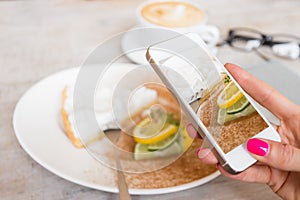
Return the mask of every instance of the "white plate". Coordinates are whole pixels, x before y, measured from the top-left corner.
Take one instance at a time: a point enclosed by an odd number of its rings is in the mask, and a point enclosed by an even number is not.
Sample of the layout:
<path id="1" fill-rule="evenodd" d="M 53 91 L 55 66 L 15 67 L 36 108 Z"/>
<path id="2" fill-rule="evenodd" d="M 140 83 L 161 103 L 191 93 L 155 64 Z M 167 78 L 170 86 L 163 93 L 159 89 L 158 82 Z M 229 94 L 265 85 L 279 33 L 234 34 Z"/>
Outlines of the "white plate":
<path id="1" fill-rule="evenodd" d="M 78 68 L 74 68 L 54 74 L 40 81 L 27 91 L 19 101 L 15 109 L 13 120 L 13 124 L 16 136 L 23 149 L 36 161 L 41 165 L 53 173 L 69 181 L 91 188 L 109 192 L 117 193 L 118 189 L 115 183 L 115 172 L 111 169 L 104 166 L 92 158 L 85 149 L 77 149 L 73 146 L 60 128 L 58 123 L 59 117 L 59 111 L 61 103 L 61 93 L 65 84 L 75 79 L 78 72 Z M 210 175 L 190 183 L 168 188 L 154 189 L 129 189 L 129 193 L 139 195 L 160 194 L 180 191 L 201 185 L 217 177 L 220 173 L 218 171 Z"/>

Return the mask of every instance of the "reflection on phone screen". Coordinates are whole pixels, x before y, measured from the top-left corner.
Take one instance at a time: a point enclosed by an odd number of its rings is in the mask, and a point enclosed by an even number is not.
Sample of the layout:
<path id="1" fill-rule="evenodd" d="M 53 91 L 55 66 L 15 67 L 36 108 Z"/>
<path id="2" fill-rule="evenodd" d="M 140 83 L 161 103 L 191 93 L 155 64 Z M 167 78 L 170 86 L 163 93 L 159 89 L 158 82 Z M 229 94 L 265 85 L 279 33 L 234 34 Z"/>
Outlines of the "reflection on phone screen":
<path id="1" fill-rule="evenodd" d="M 227 153 L 243 143 L 248 139 L 254 136 L 268 127 L 268 126 L 262 117 L 258 113 L 252 105 L 226 73 L 222 73 L 220 81 L 214 85 L 207 95 L 210 99 L 202 101 L 197 114 L 205 126 L 214 137 L 224 153 Z"/>

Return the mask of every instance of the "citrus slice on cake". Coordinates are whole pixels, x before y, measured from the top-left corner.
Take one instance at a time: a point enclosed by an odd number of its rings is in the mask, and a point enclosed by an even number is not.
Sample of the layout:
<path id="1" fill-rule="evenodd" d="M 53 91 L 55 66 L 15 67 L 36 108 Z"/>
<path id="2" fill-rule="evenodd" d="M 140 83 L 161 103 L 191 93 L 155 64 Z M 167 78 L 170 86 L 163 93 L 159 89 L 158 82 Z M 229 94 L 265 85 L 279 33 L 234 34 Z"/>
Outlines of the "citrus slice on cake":
<path id="1" fill-rule="evenodd" d="M 148 149 L 148 145 L 138 143 L 135 145 L 134 154 L 134 159 L 137 160 L 149 159 L 154 158 L 165 157 L 173 155 L 180 154 L 182 151 L 182 147 L 177 143 L 179 142 L 174 141 L 171 145 L 164 149 L 157 151 L 149 151 Z"/>
<path id="2" fill-rule="evenodd" d="M 234 114 L 240 112 L 246 108 L 250 103 L 246 98 L 245 96 L 241 96 L 243 97 L 241 98 L 234 104 L 226 109 L 227 114 Z"/>
<path id="3" fill-rule="evenodd" d="M 143 144 L 150 144 L 158 142 L 165 139 L 170 136 L 176 133 L 178 129 L 178 127 L 176 125 L 165 123 L 157 133 L 157 126 L 152 122 L 150 118 L 146 118 L 142 121 L 134 128 L 133 133 L 134 140 L 138 143 Z"/>
<path id="4" fill-rule="evenodd" d="M 150 151 L 154 151 L 164 149 L 168 147 L 176 140 L 177 140 L 177 136 L 180 134 L 175 133 L 177 134 L 174 134 L 158 142 L 154 143 L 148 145 L 148 150 Z"/>
<path id="5" fill-rule="evenodd" d="M 244 117 L 249 115 L 255 112 L 256 111 L 254 107 L 249 103 L 242 111 L 232 114 L 228 114 L 227 111 L 227 109 L 219 109 L 218 114 L 217 122 L 221 125 L 223 125 L 225 123 L 232 121 L 241 117 Z"/>
<path id="6" fill-rule="evenodd" d="M 217 103 L 219 107 L 224 109 L 229 107 L 233 105 L 238 101 L 244 96 L 237 86 L 231 81 L 223 90 L 219 95 L 217 101 Z"/>

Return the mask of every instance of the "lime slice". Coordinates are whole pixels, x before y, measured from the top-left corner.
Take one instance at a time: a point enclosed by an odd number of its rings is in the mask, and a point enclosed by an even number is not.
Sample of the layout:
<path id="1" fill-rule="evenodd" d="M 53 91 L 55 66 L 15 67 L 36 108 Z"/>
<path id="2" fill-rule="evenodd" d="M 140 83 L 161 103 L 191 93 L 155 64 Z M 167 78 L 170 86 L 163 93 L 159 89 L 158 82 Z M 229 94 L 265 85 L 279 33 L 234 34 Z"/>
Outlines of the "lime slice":
<path id="1" fill-rule="evenodd" d="M 148 151 L 148 145 L 141 144 L 137 143 L 135 146 L 134 153 L 134 159 L 136 160 L 149 159 L 154 157 L 154 154 L 152 152 Z"/>
<path id="2" fill-rule="evenodd" d="M 166 157 L 182 153 L 182 149 L 180 145 L 175 141 L 167 148 L 161 150 L 153 151 L 149 151 L 148 149 L 148 145 L 141 144 L 137 143 L 135 146 L 134 153 L 134 159 L 136 160 L 140 160 L 157 158 Z"/>
<path id="3" fill-rule="evenodd" d="M 233 115 L 227 114 L 227 113 L 226 109 L 222 109 L 220 108 L 218 112 L 218 116 L 217 120 L 218 124 L 223 125 L 223 124 L 238 118 L 236 115 L 232 114 Z"/>
<path id="4" fill-rule="evenodd" d="M 235 104 L 239 99 L 243 97 L 243 95 L 241 91 L 239 89 L 234 83 L 235 82 L 230 82 L 223 90 L 219 95 L 217 101 L 218 106 L 221 108 L 227 108 Z"/>
<path id="5" fill-rule="evenodd" d="M 255 112 L 256 112 L 255 108 L 249 103 L 247 107 L 242 111 L 235 114 L 233 115 L 236 115 L 238 117 L 248 116 L 249 115 Z"/>
<path id="6" fill-rule="evenodd" d="M 234 114 L 240 112 L 246 108 L 250 103 L 246 98 L 245 96 L 241 96 L 243 97 L 241 98 L 233 105 L 227 108 L 226 109 L 227 114 Z"/>
<path id="7" fill-rule="evenodd" d="M 150 151 L 154 151 L 164 149 L 166 148 L 174 142 L 178 137 L 179 133 L 175 133 L 177 134 L 174 134 L 158 142 L 154 143 L 148 145 L 148 150 Z"/>
<path id="8" fill-rule="evenodd" d="M 151 122 L 151 120 L 144 119 L 146 120 L 144 120 L 134 128 L 133 133 L 134 140 L 138 143 L 145 144 L 150 144 L 158 142 L 165 139 L 170 136 L 176 133 L 178 129 L 178 126 L 170 124 L 165 124 L 157 134 L 156 127 L 154 129 L 153 126 L 151 124 L 147 126 L 145 126 Z"/>
<path id="9" fill-rule="evenodd" d="M 249 103 L 246 107 L 246 108 L 241 111 L 234 114 L 228 114 L 226 110 L 228 109 L 219 109 L 218 113 L 218 117 L 217 120 L 218 124 L 223 125 L 223 124 L 239 118 L 240 117 L 248 116 L 256 111 L 253 106 Z"/>

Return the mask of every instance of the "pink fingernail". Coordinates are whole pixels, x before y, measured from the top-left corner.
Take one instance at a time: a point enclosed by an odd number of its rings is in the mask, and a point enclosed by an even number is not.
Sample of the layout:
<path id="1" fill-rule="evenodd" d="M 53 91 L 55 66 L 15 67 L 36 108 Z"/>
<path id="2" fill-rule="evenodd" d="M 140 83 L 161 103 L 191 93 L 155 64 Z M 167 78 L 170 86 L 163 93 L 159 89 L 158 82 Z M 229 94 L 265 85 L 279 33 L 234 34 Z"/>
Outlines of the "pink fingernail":
<path id="1" fill-rule="evenodd" d="M 209 154 L 210 151 L 208 149 L 204 148 L 198 148 L 196 151 L 198 157 L 201 159 L 205 157 Z"/>
<path id="2" fill-rule="evenodd" d="M 191 133 L 192 131 L 193 133 L 194 129 L 192 125 L 190 124 L 189 123 L 186 127 L 186 130 Z"/>
<path id="3" fill-rule="evenodd" d="M 268 143 L 267 143 L 264 141 L 254 138 L 253 139 L 249 139 L 247 143 L 247 150 L 250 152 L 259 156 L 264 156 L 268 153 L 269 147 Z"/>
<path id="4" fill-rule="evenodd" d="M 199 148 L 197 150 L 196 148 L 196 153 L 198 156 L 198 154 L 201 150 L 203 148 Z"/>

